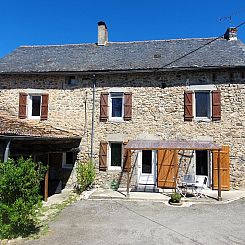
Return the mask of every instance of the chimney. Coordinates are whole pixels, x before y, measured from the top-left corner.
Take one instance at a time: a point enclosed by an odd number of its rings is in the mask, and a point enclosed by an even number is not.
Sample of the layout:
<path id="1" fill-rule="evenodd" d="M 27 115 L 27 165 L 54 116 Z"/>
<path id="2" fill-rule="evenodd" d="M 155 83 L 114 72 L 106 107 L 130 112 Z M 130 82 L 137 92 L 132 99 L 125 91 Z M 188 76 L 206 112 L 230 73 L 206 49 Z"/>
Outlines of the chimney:
<path id="1" fill-rule="evenodd" d="M 228 40 L 237 40 L 237 29 L 235 27 L 232 27 L 228 28 L 224 35 L 224 38 Z"/>
<path id="2" fill-rule="evenodd" d="M 98 23 L 98 45 L 102 46 L 106 45 L 106 44 L 108 41 L 108 34 L 107 27 L 105 23 L 106 22 L 101 21 L 99 22 Z"/>

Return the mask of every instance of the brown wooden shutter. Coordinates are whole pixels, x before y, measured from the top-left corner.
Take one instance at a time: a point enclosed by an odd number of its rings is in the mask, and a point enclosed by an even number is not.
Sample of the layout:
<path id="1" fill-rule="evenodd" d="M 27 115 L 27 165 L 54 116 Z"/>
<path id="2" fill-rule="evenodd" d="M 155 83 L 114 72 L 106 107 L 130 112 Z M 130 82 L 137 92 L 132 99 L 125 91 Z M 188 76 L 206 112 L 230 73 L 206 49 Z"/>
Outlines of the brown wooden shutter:
<path id="1" fill-rule="evenodd" d="M 41 120 L 47 120 L 48 116 L 48 107 L 49 95 L 47 94 L 43 94 L 42 97 L 41 113 Z"/>
<path id="2" fill-rule="evenodd" d="M 107 121 L 108 117 L 108 97 L 109 93 L 101 93 L 100 102 L 100 121 Z"/>
<path id="3" fill-rule="evenodd" d="M 176 184 L 176 181 L 178 173 L 178 158 L 177 151 L 175 150 L 158 150 L 158 174 L 157 179 L 158 183 L 158 187 L 165 188 L 175 188 Z"/>
<path id="4" fill-rule="evenodd" d="M 123 145 L 123 154 L 124 152 L 123 157 L 123 171 L 129 171 L 131 167 L 131 151 L 127 149 L 125 149 L 125 147 L 127 144 L 127 142 L 124 142 Z"/>
<path id="5" fill-rule="evenodd" d="M 230 188 L 230 159 L 229 155 L 230 149 L 229 151 L 229 146 L 222 146 L 222 150 L 220 152 L 220 166 L 221 184 L 221 189 L 224 190 L 229 190 Z M 218 189 L 218 151 L 213 151 L 213 170 L 212 183 L 213 189 Z"/>
<path id="6" fill-rule="evenodd" d="M 101 141 L 100 144 L 99 160 L 99 170 L 102 171 L 106 171 L 107 169 L 107 151 L 108 143 L 104 141 Z"/>
<path id="7" fill-rule="evenodd" d="M 216 91 L 212 91 L 212 120 L 215 121 L 221 120 L 221 92 L 218 90 L 214 90 Z"/>
<path id="8" fill-rule="evenodd" d="M 125 91 L 124 96 L 124 120 L 127 121 L 132 119 L 132 94 L 131 92 L 127 92 L 127 94 Z"/>
<path id="9" fill-rule="evenodd" d="M 27 94 L 23 93 L 20 93 L 19 96 L 19 117 L 20 119 L 24 119 L 27 118 Z"/>
<path id="10" fill-rule="evenodd" d="M 184 120 L 187 121 L 192 121 L 193 117 L 193 113 L 192 100 L 193 95 L 192 91 L 185 91 L 184 94 Z"/>

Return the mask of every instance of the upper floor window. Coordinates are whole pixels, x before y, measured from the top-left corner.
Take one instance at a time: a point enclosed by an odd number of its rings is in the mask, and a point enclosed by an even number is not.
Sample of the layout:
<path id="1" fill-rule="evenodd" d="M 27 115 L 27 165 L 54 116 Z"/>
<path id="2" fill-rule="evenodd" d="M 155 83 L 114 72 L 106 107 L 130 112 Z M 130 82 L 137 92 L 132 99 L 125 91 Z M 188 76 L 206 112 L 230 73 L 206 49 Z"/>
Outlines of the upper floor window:
<path id="1" fill-rule="evenodd" d="M 35 119 L 40 119 L 41 111 L 41 103 L 42 99 L 41 95 L 29 95 L 28 98 L 29 99 L 28 102 L 28 118 Z"/>
<path id="2" fill-rule="evenodd" d="M 100 104 L 100 121 L 107 121 L 108 119 L 111 121 L 124 121 L 131 120 L 132 118 L 132 93 L 120 92 L 113 92 L 109 93 L 105 92 L 107 93 L 101 93 Z"/>
<path id="3" fill-rule="evenodd" d="M 205 118 L 210 119 L 211 117 L 211 95 L 210 91 L 198 91 L 194 93 L 195 99 L 195 104 L 194 102 L 195 108 L 195 113 L 194 117 L 197 119 L 200 118 Z"/>
<path id="4" fill-rule="evenodd" d="M 123 120 L 123 93 L 110 93 L 110 119 L 119 119 Z"/>
<path id="5" fill-rule="evenodd" d="M 47 120 L 48 114 L 48 101 L 49 97 L 48 94 L 32 94 L 20 93 L 19 96 L 19 118 L 24 119 L 26 118 L 33 119 Z"/>
<path id="6" fill-rule="evenodd" d="M 214 121 L 221 120 L 221 94 L 219 90 L 212 86 L 203 85 L 200 85 L 196 86 L 190 86 L 191 90 L 186 90 L 184 93 L 184 117 L 185 121 L 192 121 L 193 119 L 197 121 L 208 121 L 212 120 Z"/>

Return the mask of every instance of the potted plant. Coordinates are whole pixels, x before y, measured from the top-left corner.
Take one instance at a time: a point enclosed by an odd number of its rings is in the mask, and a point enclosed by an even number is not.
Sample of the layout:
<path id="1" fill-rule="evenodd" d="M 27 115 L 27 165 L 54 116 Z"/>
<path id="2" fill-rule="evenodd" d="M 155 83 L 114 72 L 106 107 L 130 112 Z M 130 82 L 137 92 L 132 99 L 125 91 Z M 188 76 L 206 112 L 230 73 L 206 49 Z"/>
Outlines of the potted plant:
<path id="1" fill-rule="evenodd" d="M 172 195 L 171 193 L 171 197 L 169 201 L 169 204 L 178 206 L 182 205 L 181 200 L 181 194 L 180 194 L 176 192 L 175 191 Z"/>
<path id="2" fill-rule="evenodd" d="M 111 183 L 111 189 L 113 190 L 117 190 L 119 187 L 119 182 L 117 180 L 113 179 Z"/>

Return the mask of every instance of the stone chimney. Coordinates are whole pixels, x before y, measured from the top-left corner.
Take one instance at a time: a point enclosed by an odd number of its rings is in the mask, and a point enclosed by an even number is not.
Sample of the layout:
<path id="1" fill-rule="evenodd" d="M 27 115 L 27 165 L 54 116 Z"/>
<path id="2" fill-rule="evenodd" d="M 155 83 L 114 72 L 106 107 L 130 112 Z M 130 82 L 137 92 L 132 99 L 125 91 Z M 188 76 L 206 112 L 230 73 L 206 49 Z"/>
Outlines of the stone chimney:
<path id="1" fill-rule="evenodd" d="M 228 28 L 224 35 L 224 38 L 228 40 L 237 40 L 237 29 L 233 27 L 229 27 L 231 28 Z"/>
<path id="2" fill-rule="evenodd" d="M 102 46 L 106 45 L 106 44 L 108 41 L 108 34 L 107 27 L 105 23 L 106 22 L 101 21 L 99 22 L 98 23 L 98 45 Z"/>

